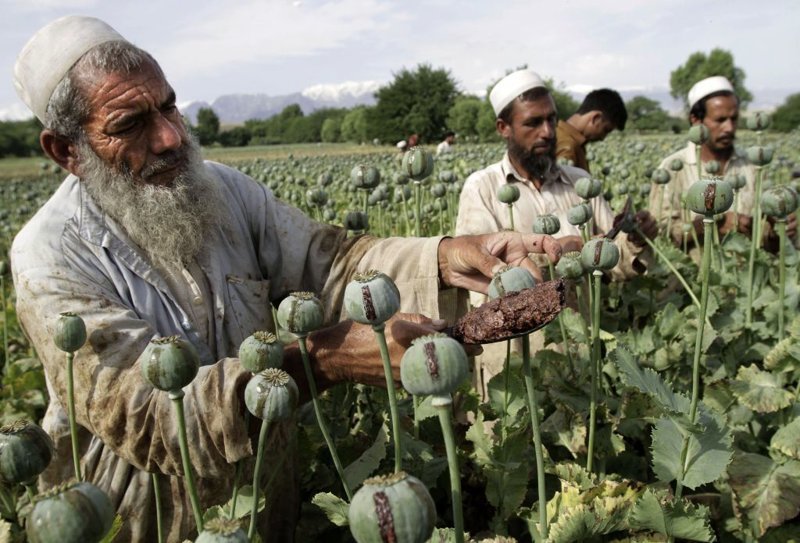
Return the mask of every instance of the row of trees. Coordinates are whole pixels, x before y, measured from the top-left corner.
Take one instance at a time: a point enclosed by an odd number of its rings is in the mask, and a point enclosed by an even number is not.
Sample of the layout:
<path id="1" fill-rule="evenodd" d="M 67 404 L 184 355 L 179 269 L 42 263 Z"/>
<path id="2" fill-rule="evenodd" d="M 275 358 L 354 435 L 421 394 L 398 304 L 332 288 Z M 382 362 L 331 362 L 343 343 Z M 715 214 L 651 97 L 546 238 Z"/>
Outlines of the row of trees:
<path id="1" fill-rule="evenodd" d="M 449 71 L 422 64 L 412 70 L 404 69 L 396 74 L 392 82 L 377 91 L 375 106 L 359 106 L 349 109 L 324 109 L 305 115 L 297 104 L 290 105 L 277 115 L 265 120 L 249 120 L 242 125 L 222 131 L 218 115 L 210 108 L 200 109 L 196 122 L 191 128 L 203 145 L 235 146 L 317 142 L 359 142 L 375 141 L 394 143 L 415 132 L 426 143 L 438 142 L 446 130 L 453 130 L 462 138 L 477 141 L 491 141 L 496 139 L 494 114 L 487 99 L 461 93 Z M 683 100 L 694 82 L 711 75 L 725 75 L 733 84 L 744 107 L 752 100 L 752 95 L 744 85 L 745 72 L 736 66 L 730 52 L 715 48 L 708 54 L 700 52 L 694 53 L 670 74 L 670 88 L 672 96 Z M 627 102 L 630 129 L 641 131 L 680 131 L 686 126 L 686 120 L 670 116 L 655 100 L 642 96 L 636 96 Z M 38 136 L 41 126 L 36 119 L 19 122 L 0 122 L 0 157 L 39 154 Z M 787 131 L 800 126 L 800 94 L 794 94 L 775 112 L 774 128 Z M 547 81 L 555 100 L 561 119 L 567 119 L 580 105 L 560 86 L 551 79 Z"/>

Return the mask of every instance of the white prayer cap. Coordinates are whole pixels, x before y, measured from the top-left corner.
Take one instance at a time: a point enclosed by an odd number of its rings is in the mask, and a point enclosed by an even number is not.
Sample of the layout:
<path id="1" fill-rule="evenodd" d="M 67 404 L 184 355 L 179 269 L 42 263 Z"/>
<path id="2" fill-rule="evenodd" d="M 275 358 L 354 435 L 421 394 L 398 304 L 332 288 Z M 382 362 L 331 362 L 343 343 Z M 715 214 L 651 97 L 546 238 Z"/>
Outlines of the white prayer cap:
<path id="1" fill-rule="evenodd" d="M 405 140 L 401 140 L 397 142 L 396 147 L 399 149 L 403 149 L 407 147 L 407 143 Z"/>
<path id="2" fill-rule="evenodd" d="M 14 67 L 14 85 L 19 96 L 37 117 L 43 122 L 49 101 L 55 88 L 75 63 L 87 52 L 95 46 L 108 41 L 127 41 L 121 35 L 106 23 L 96 18 L 81 16 L 66 16 L 52 22 L 43 27 L 29 40 L 20 53 Z"/>
<path id="3" fill-rule="evenodd" d="M 729 80 L 722 76 L 713 76 L 704 79 L 694 84 L 688 93 L 688 101 L 690 109 L 700 100 L 713 93 L 725 91 L 734 93 L 734 89 Z"/>
<path id="4" fill-rule="evenodd" d="M 525 92 L 531 89 L 541 87 L 547 87 L 539 75 L 527 69 L 522 69 L 509 74 L 502 79 L 494 86 L 489 95 L 489 98 L 495 113 L 498 116 L 503 109 L 516 98 Z"/>

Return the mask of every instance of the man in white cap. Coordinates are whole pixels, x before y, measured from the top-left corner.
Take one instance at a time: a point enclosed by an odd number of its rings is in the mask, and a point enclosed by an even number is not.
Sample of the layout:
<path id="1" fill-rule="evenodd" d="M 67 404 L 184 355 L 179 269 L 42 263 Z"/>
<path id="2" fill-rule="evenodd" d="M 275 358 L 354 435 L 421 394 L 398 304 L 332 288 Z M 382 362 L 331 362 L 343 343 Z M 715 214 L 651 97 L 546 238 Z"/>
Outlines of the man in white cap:
<path id="1" fill-rule="evenodd" d="M 506 263 L 534 268 L 527 254 L 545 252 L 555 261 L 560 253 L 558 244 L 547 236 L 508 234 L 456 238 L 404 239 L 348 238 L 342 229 L 318 223 L 276 200 L 269 190 L 232 168 L 202 160 L 177 111 L 175 94 L 156 61 L 99 19 L 70 16 L 50 23 L 31 38 L 18 57 L 13 79 L 20 96 L 45 126 L 39 139 L 46 154 L 71 174 L 14 240 L 11 256 L 19 319 L 44 365 L 51 400 L 43 425 L 55 442 L 55 458 L 40 481 L 45 488 L 67 479 L 73 471 L 65 406 L 67 380 L 62 356 L 51 337 L 60 312 L 74 311 L 85 320 L 89 340 L 75 355 L 75 397 L 83 476 L 108 494 L 125 523 L 116 541 L 156 541 L 153 473 L 161 490 L 166 540 L 180 541 L 197 535 L 183 483 L 177 433 L 168 396 L 156 390 L 143 378 L 138 358 L 152 338 L 177 335 L 193 344 L 201 359 L 200 372 L 183 392 L 191 456 L 202 508 L 229 500 L 236 461 L 251 459 L 256 425 L 246 426 L 242 392 L 250 376 L 235 357 L 240 343 L 255 331 L 273 328 L 270 306 L 292 291 L 314 291 L 322 298 L 328 327 L 309 336 L 316 377 L 321 388 L 343 381 L 384 384 L 380 357 L 370 327 L 339 320 L 343 289 L 356 270 L 379 269 L 394 278 L 403 296 L 401 310 L 430 315 L 436 322 L 417 314 L 392 319 L 386 328 L 393 360 L 398 363 L 411 339 L 443 327 L 440 284 L 485 291 L 492 272 Z M 291 541 L 299 511 L 292 421 L 275 426 L 268 443 L 269 471 L 279 474 L 265 494 L 269 503 L 258 524 L 264 541 Z M 307 398 L 307 388 L 296 345 L 286 345 L 283 368 L 293 376 Z"/>
<path id="2" fill-rule="evenodd" d="M 520 197 L 513 205 L 514 229 L 519 232 L 530 232 L 537 216 L 552 214 L 557 216 L 562 227 L 556 236 L 565 252 L 581 249 L 580 230 L 567 220 L 567 210 L 583 201 L 575 192 L 574 185 L 577 180 L 588 175 L 587 171 L 567 165 L 559 166 L 555 160 L 557 115 L 555 103 L 543 80 L 535 73 L 525 68 L 509 74 L 499 81 L 490 92 L 489 98 L 496 115 L 496 131 L 507 143 L 507 151 L 500 161 L 470 175 L 464 184 L 460 197 L 456 229 L 456 234 L 472 234 L 504 231 L 512 228 L 508 205 L 498 200 L 498 193 L 505 185 L 513 184 L 520 190 Z M 613 270 L 612 276 L 621 279 L 634 276 L 647 266 L 638 258 L 643 255 L 644 240 L 621 233 L 616 240 L 621 252 L 620 264 Z M 505 354 L 503 345 L 485 346 L 475 371 L 476 389 L 484 391 L 489 379 L 501 370 Z M 615 218 L 607 202 L 601 196 L 591 200 L 594 234 L 600 234 L 612 229 Z M 637 214 L 637 222 L 646 234 L 655 235 L 655 223 L 646 211 Z M 470 297 L 474 306 L 480 305 L 487 298 L 474 292 Z"/>
<path id="3" fill-rule="evenodd" d="M 721 76 L 712 76 L 696 82 L 688 92 L 689 120 L 692 125 L 704 125 L 708 130 L 708 139 L 700 145 L 699 156 L 704 175 L 709 167 L 713 170 L 707 175 L 724 177 L 742 176 L 746 181 L 736 200 L 737 209 L 732 209 L 721 217 L 718 224 L 719 232 L 724 235 L 737 225 L 740 232 L 749 235 L 751 230 L 751 212 L 754 198 L 755 168 L 735 146 L 736 129 L 739 118 L 739 101 L 729 80 Z M 685 223 L 694 222 L 696 234 L 701 240 L 703 233 L 702 219 L 686 210 L 681 202 L 681 197 L 686 194 L 690 186 L 698 180 L 697 145 L 689 141 L 687 146 L 664 159 L 659 167 L 670 172 L 672 178 L 667 184 L 654 186 L 650 194 L 650 209 L 665 229 L 669 223 L 673 241 L 680 246 L 683 241 Z M 793 239 L 796 229 L 793 215 L 788 226 L 788 232 Z M 768 241 L 775 237 L 771 231 L 767 230 Z M 687 241 L 692 244 L 692 236 Z"/>

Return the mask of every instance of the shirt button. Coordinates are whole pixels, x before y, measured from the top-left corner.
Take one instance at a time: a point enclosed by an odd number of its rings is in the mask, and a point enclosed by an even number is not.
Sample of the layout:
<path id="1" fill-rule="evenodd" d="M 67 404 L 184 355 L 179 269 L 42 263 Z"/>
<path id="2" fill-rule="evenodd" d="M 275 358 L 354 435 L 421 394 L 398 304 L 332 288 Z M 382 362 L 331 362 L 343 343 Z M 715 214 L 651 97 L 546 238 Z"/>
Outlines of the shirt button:
<path id="1" fill-rule="evenodd" d="M 192 329 L 192 326 L 190 322 L 186 321 L 184 321 L 181 325 L 184 330 L 188 330 L 187 331 Z"/>
<path id="2" fill-rule="evenodd" d="M 201 305 L 203 302 L 203 301 L 202 297 L 198 296 L 194 296 L 192 300 L 192 303 L 197 306 Z"/>

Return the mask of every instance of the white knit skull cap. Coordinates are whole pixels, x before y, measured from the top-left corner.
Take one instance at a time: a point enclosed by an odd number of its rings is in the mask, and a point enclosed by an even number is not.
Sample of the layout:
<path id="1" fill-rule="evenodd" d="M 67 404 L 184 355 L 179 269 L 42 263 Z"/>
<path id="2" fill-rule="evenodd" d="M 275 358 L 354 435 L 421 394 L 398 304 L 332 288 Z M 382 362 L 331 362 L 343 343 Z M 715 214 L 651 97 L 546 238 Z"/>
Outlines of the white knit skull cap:
<path id="1" fill-rule="evenodd" d="M 19 96 L 43 124 L 48 104 L 54 90 L 70 69 L 83 55 L 95 46 L 110 41 L 127 41 L 119 33 L 106 23 L 93 17 L 77 16 L 66 16 L 53 21 L 42 28 L 28 41 L 18 56 L 14 68 L 14 85 Z"/>
<path id="2" fill-rule="evenodd" d="M 494 86 L 489 94 L 489 98 L 496 115 L 499 116 L 501 111 L 516 98 L 530 89 L 547 86 L 538 74 L 527 69 L 523 69 L 511 73 L 507 75 Z"/>
<path id="3" fill-rule="evenodd" d="M 694 84 L 688 92 L 688 103 L 690 109 L 699 101 L 709 95 L 718 92 L 726 91 L 734 93 L 734 89 L 728 79 L 722 76 L 713 76 L 704 79 Z"/>

